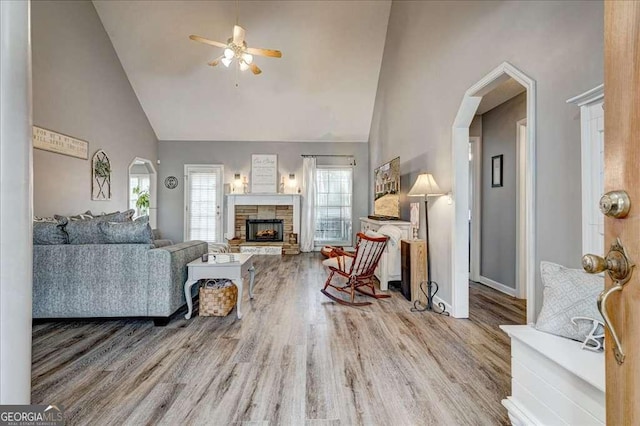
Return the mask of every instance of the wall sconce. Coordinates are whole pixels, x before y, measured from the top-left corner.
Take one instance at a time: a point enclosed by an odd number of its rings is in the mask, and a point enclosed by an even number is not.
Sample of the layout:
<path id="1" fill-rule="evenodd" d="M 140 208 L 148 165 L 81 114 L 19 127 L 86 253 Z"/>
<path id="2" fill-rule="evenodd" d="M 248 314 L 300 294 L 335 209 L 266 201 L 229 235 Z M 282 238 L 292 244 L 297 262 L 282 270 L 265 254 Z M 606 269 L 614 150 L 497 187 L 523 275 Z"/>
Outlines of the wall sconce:
<path id="1" fill-rule="evenodd" d="M 235 193 L 239 191 L 241 189 L 242 185 L 241 177 L 240 173 L 235 173 L 234 176 L 233 192 Z"/>
<path id="2" fill-rule="evenodd" d="M 244 176 L 242 179 L 243 193 L 247 193 L 248 191 L 248 184 L 249 184 L 247 176 Z"/>
<path id="3" fill-rule="evenodd" d="M 290 173 L 289 176 L 289 186 L 291 189 L 293 194 L 294 192 L 295 194 L 295 190 L 297 183 L 296 178 L 294 173 Z"/>

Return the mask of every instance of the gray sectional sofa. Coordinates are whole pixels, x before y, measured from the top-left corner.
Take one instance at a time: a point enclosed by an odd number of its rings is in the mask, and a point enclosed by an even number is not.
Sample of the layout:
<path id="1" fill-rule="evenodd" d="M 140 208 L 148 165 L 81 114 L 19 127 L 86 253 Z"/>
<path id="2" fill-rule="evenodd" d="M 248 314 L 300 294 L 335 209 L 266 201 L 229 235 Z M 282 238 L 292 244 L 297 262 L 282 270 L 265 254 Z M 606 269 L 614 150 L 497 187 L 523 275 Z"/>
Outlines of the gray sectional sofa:
<path id="1" fill-rule="evenodd" d="M 149 241 L 141 242 L 139 235 L 131 232 L 133 243 L 124 243 L 127 234 L 122 229 L 142 228 L 129 220 L 127 224 L 117 225 L 111 222 L 109 226 L 119 228 L 117 238 L 102 235 L 96 244 L 87 243 L 90 239 L 85 238 L 82 244 L 60 243 L 64 238 L 65 220 L 57 217 L 58 224 L 34 226 L 34 235 L 40 237 L 34 241 L 33 284 L 33 318 L 148 317 L 152 317 L 158 326 L 166 324 L 170 316 L 186 303 L 183 289 L 187 276 L 187 264 L 207 252 L 207 242 L 193 241 L 155 248 L 149 227 Z M 59 233 L 55 238 L 44 237 L 42 229 L 48 227 L 49 234 Z M 99 231 L 110 231 L 108 226 L 100 224 Z M 89 223 L 80 226 L 90 228 Z M 117 243 L 105 243 L 104 239 Z"/>

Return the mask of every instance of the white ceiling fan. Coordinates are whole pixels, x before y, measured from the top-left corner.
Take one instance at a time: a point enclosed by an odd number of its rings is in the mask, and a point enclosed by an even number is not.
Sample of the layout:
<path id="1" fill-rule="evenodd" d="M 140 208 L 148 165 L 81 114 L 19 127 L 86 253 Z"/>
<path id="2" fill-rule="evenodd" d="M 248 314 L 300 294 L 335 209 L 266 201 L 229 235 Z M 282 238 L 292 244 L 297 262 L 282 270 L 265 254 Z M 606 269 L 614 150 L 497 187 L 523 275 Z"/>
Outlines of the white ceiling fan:
<path id="1" fill-rule="evenodd" d="M 233 37 L 228 39 L 227 43 L 218 42 L 195 35 L 190 35 L 189 39 L 224 49 L 223 54 L 207 64 L 211 66 L 216 66 L 221 62 L 228 68 L 235 58 L 241 70 L 245 70 L 250 69 L 256 75 L 262 72 L 260 68 L 253 62 L 253 55 L 278 58 L 282 58 L 282 52 L 276 50 L 257 48 L 252 48 L 248 47 L 245 38 L 245 29 L 238 25 L 234 25 L 233 33 Z"/>

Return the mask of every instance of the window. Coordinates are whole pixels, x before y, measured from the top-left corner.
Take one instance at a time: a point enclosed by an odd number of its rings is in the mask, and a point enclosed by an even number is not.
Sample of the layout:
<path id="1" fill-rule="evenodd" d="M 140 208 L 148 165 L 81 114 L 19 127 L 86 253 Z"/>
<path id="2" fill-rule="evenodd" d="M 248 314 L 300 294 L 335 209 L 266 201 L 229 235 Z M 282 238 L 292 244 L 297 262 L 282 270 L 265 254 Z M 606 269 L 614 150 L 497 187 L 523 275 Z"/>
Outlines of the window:
<path id="1" fill-rule="evenodd" d="M 352 244 L 352 197 L 353 171 L 351 167 L 325 167 L 317 167 L 316 174 L 316 204 L 315 212 L 316 224 L 315 241 L 316 245 L 325 245 L 330 244 L 348 246 Z"/>
<path id="2" fill-rule="evenodd" d="M 139 195 L 145 192 L 149 193 L 150 187 L 150 178 L 148 174 L 144 175 L 137 175 L 131 174 L 129 180 L 129 209 L 135 209 L 135 213 L 134 217 L 142 216 L 150 213 L 148 211 L 144 211 L 136 206 Z"/>
<path id="3" fill-rule="evenodd" d="M 212 243 L 221 241 L 222 233 L 222 174 L 222 166 L 185 165 L 185 240 L 200 240 Z"/>

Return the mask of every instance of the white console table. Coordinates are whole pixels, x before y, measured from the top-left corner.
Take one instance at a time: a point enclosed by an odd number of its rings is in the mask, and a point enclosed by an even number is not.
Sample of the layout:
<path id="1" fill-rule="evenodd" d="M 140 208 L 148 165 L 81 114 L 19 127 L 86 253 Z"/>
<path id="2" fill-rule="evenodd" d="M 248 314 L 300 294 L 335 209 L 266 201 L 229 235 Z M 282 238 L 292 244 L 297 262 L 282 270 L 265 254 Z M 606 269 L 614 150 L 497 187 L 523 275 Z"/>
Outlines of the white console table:
<path id="1" fill-rule="evenodd" d="M 512 384 L 511 395 L 502 401 L 513 425 L 605 425 L 605 367 L 604 354 L 582 350 L 581 343 L 539 331 L 531 326 L 519 325 L 499 326 L 511 339 L 511 364 Z"/>
<path id="2" fill-rule="evenodd" d="M 375 275 L 380 282 L 380 289 L 383 291 L 388 291 L 388 281 L 401 281 L 401 270 L 400 266 L 401 262 L 401 245 L 399 240 L 395 246 L 388 243 L 375 271 Z M 366 218 L 360 218 L 361 232 L 365 233 L 369 230 L 378 231 L 382 226 L 387 225 L 393 226 L 399 229 L 403 233 L 400 239 L 409 240 L 411 233 L 411 223 L 406 221 L 394 220 L 377 220 Z M 392 265 L 390 258 L 396 259 Z M 394 251 L 393 256 L 390 256 L 390 250 Z"/>

